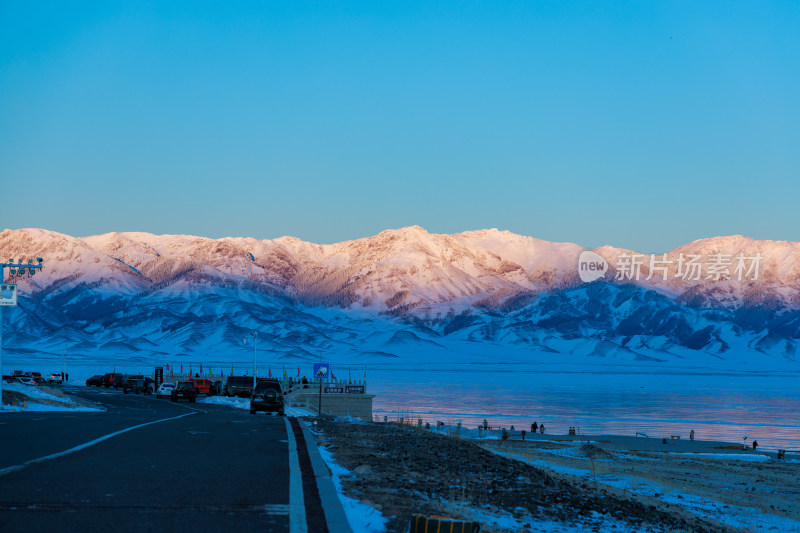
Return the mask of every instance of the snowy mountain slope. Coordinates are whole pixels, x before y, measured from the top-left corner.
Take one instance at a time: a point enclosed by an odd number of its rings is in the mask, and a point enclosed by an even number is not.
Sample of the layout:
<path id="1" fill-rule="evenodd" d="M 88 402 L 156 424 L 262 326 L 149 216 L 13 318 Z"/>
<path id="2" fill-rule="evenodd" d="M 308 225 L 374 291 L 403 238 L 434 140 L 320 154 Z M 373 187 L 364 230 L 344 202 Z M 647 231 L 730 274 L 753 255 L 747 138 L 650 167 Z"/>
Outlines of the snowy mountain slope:
<path id="1" fill-rule="evenodd" d="M 752 353 L 778 363 L 795 364 L 800 328 L 800 243 L 754 240 L 738 236 L 698 240 L 667 253 L 668 267 L 650 275 L 650 255 L 640 254 L 640 279 L 615 279 L 625 267 L 620 260 L 635 253 L 607 246 L 594 250 L 612 265 L 604 280 L 584 285 L 576 273 L 582 247 L 567 243 L 553 243 L 497 230 L 482 230 L 438 236 L 416 226 L 382 232 L 372 237 L 322 246 L 290 237 L 268 240 L 244 238 L 207 239 L 193 236 L 116 233 L 79 238 L 39 229 L 7 230 L 0 233 L 0 253 L 7 257 L 44 258 L 45 268 L 34 277 L 20 279 L 20 307 L 6 313 L 5 346 L 11 353 L 59 352 L 67 341 L 87 353 L 102 353 L 124 358 L 145 358 L 166 354 L 211 357 L 221 360 L 247 356 L 242 341 L 254 329 L 259 330 L 259 344 L 279 361 L 311 360 L 323 353 L 354 361 L 401 357 L 405 360 L 429 360 L 432 353 L 443 360 L 502 358 L 531 359 L 580 357 L 622 361 L 634 364 L 684 364 L 701 359 L 708 364 L 746 358 Z M 716 254 L 730 256 L 729 277 L 688 279 L 680 275 L 679 254 L 708 258 Z M 757 279 L 738 280 L 732 269 L 736 255 L 761 256 Z"/>

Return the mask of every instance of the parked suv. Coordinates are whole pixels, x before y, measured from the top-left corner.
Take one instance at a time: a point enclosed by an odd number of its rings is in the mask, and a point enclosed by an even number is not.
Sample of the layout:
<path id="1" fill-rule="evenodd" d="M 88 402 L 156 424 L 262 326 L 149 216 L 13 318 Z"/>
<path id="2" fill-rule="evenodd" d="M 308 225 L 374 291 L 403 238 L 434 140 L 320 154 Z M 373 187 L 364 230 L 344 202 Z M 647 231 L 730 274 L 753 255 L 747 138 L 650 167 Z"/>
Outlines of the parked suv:
<path id="1" fill-rule="evenodd" d="M 86 380 L 86 386 L 96 386 L 98 387 L 103 385 L 103 376 L 101 375 L 94 375 Z"/>
<path id="2" fill-rule="evenodd" d="M 213 395 L 214 393 L 213 383 L 209 379 L 191 378 L 186 381 L 192 382 L 197 393 L 200 394 Z"/>
<path id="3" fill-rule="evenodd" d="M 102 378 L 102 383 L 105 388 L 113 387 L 116 388 L 121 388 L 123 380 L 123 374 L 119 373 L 105 373 Z"/>
<path id="4" fill-rule="evenodd" d="M 122 387 L 124 393 L 133 392 L 137 394 L 142 393 L 148 393 L 150 389 L 146 386 L 144 378 L 133 377 L 125 380 L 125 381 Z"/>
<path id="5" fill-rule="evenodd" d="M 281 416 L 285 416 L 285 409 L 281 387 L 279 381 L 261 381 L 257 383 L 256 388 L 251 397 L 250 404 L 250 414 L 254 414 L 258 411 L 271 412 L 276 412 Z"/>
<path id="6" fill-rule="evenodd" d="M 182 399 L 192 402 L 196 402 L 197 393 L 193 381 L 185 381 L 183 382 L 179 382 L 176 388 L 171 393 L 171 401 L 176 402 Z"/>
<path id="7" fill-rule="evenodd" d="M 253 376 L 229 376 L 227 379 L 223 388 L 223 392 L 225 396 L 235 396 L 244 398 L 248 398 L 252 395 L 253 389 Z M 257 384 L 268 380 L 268 378 L 257 378 Z"/>

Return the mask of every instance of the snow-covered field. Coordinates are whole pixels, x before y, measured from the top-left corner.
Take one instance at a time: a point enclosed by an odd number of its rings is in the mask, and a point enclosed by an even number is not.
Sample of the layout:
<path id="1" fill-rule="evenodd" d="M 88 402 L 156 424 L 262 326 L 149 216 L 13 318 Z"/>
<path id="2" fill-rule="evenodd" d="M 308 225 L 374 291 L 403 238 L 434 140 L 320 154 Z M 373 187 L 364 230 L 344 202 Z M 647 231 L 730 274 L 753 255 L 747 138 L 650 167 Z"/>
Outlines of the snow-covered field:
<path id="1" fill-rule="evenodd" d="M 43 388 L 33 385 L 27 385 L 19 383 L 3 383 L 3 390 L 16 392 L 25 396 L 22 404 L 18 405 L 3 405 L 0 412 L 25 411 L 71 411 L 94 412 L 102 411 L 102 409 L 89 407 L 76 404 L 72 397 L 64 394 L 58 389 L 54 389 L 47 387 Z"/>
<path id="2" fill-rule="evenodd" d="M 732 527 L 755 532 L 779 531 L 784 532 L 800 532 L 800 518 L 793 495 L 800 492 L 798 481 L 800 466 L 796 460 L 778 461 L 768 455 L 732 453 L 620 453 L 614 450 L 591 457 L 581 451 L 582 441 L 566 444 L 560 441 L 557 448 L 542 447 L 524 448 L 516 446 L 507 447 L 497 441 L 485 447 L 494 453 L 541 468 L 566 479 L 587 483 L 591 486 L 615 490 L 620 495 L 677 506 L 686 511 Z M 769 463 L 773 467 L 768 471 L 752 465 Z"/>

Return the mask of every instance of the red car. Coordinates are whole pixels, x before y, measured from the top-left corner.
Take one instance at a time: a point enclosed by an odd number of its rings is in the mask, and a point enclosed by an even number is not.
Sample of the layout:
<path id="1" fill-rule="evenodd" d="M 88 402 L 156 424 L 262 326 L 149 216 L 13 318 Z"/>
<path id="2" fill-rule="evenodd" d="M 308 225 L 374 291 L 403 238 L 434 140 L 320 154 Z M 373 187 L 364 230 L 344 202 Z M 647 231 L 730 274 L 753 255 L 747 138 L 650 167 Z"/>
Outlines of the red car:
<path id="1" fill-rule="evenodd" d="M 212 395 L 214 391 L 212 380 L 196 378 L 192 378 L 187 380 L 188 382 L 192 382 L 197 393 L 197 394 L 201 394 Z"/>

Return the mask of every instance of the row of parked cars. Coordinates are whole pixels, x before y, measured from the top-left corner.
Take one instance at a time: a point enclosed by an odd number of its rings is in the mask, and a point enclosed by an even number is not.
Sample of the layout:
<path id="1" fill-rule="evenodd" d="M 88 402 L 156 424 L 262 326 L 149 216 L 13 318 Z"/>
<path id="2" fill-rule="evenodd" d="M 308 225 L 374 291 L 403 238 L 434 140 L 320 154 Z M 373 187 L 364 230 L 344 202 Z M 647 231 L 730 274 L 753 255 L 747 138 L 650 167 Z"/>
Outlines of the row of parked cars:
<path id="1" fill-rule="evenodd" d="M 198 396 L 203 395 L 209 396 L 218 395 L 249 398 L 251 415 L 257 412 L 275 412 L 282 416 L 286 413 L 281 385 L 277 379 L 257 378 L 255 391 L 253 387 L 254 378 L 247 376 L 230 376 L 224 381 L 213 381 L 202 378 L 191 378 L 177 383 L 167 382 L 162 383 L 156 388 L 154 380 L 148 376 L 138 375 L 126 375 L 119 373 L 108 373 L 103 375 L 95 375 L 86 380 L 86 385 L 91 386 L 122 389 L 124 393 L 151 394 L 155 393 L 158 398 L 169 398 L 173 401 L 186 400 L 190 402 L 196 402 Z"/>
<path id="2" fill-rule="evenodd" d="M 124 393 L 135 393 L 152 394 L 155 390 L 155 380 L 147 376 L 135 374 L 130 375 L 119 373 L 109 373 L 102 375 L 94 375 L 86 380 L 86 386 L 92 386 L 109 388 L 122 389 Z"/>
<path id="3" fill-rule="evenodd" d="M 228 378 L 225 385 L 224 390 L 228 396 L 242 396 L 250 398 L 250 413 L 262 412 L 274 412 L 281 416 L 285 416 L 285 407 L 282 388 L 280 382 L 275 379 L 258 379 L 254 390 L 253 387 L 253 379 L 242 376 L 250 382 L 246 385 L 235 379 Z M 168 393 L 172 401 L 187 400 L 193 403 L 200 394 L 209 394 L 203 392 L 205 383 L 197 383 L 210 380 L 190 379 L 177 384 L 167 383 L 162 383 L 157 392 L 158 397 L 165 397 Z"/>
<path id="4" fill-rule="evenodd" d="M 191 378 L 185 381 L 192 382 L 198 394 L 213 395 L 221 395 L 231 397 L 241 397 L 246 398 L 250 397 L 253 391 L 253 378 L 248 376 L 230 376 L 224 381 L 220 380 L 214 381 L 202 378 Z M 95 375 L 86 380 L 86 385 L 91 386 L 120 389 L 127 390 L 133 392 L 155 392 L 155 382 L 151 377 L 140 375 L 130 375 L 119 373 L 108 373 L 101 375 Z M 278 381 L 271 378 L 257 378 L 257 383 L 270 382 Z"/>
<path id="5" fill-rule="evenodd" d="M 54 373 L 46 377 L 41 374 L 41 372 L 26 372 L 19 370 L 15 370 L 10 374 L 2 376 L 2 380 L 7 383 L 20 383 L 28 385 L 46 385 L 59 384 L 63 383 L 63 377 L 61 373 Z"/>

